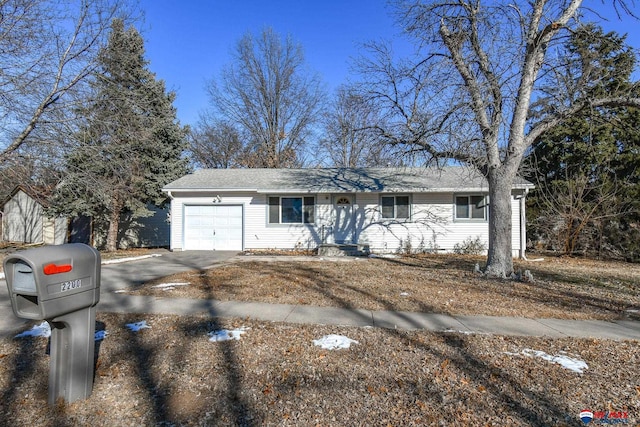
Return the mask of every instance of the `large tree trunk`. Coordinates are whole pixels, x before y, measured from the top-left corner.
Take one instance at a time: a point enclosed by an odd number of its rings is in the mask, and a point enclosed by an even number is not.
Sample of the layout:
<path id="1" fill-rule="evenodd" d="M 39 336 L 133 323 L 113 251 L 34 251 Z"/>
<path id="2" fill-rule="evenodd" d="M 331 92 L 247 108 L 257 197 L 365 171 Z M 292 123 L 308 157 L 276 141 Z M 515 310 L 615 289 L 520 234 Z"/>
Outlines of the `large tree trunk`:
<path id="1" fill-rule="evenodd" d="M 511 190 L 514 179 L 512 174 L 504 172 L 504 167 L 490 170 L 488 175 L 489 191 L 489 243 L 487 264 L 485 272 L 488 276 L 505 278 L 510 276 L 513 271 L 512 246 L 512 221 Z"/>
<path id="2" fill-rule="evenodd" d="M 122 210 L 123 209 L 122 204 L 118 198 L 114 197 L 112 208 L 109 217 L 109 222 L 106 241 L 106 251 L 111 252 L 117 250 L 118 236 L 119 226 L 119 222 Z"/>

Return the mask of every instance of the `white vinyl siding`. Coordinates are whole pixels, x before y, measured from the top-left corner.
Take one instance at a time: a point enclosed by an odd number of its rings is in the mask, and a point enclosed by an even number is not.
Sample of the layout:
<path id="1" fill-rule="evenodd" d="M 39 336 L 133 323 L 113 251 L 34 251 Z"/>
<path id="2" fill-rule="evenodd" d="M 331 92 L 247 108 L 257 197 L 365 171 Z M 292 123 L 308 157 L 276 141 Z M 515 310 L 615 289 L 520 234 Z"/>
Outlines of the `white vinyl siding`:
<path id="1" fill-rule="evenodd" d="M 3 240 L 8 241 L 28 243 L 43 243 L 43 207 L 23 191 L 19 191 L 3 206 L 3 236 Z"/>
<path id="2" fill-rule="evenodd" d="M 37 201 L 22 190 L 18 190 L 3 206 L 0 206 L 3 212 L 1 216 L 2 223 L 0 240 L 15 242 L 30 243 L 61 244 L 66 243 L 67 233 L 67 218 L 61 217 L 50 218 L 45 216 L 43 206 Z"/>
<path id="3" fill-rule="evenodd" d="M 465 239 L 478 237 L 484 242 L 488 242 L 488 221 L 455 221 L 455 194 L 448 193 L 416 193 L 409 196 L 410 220 L 391 220 L 383 218 L 381 207 L 381 193 L 356 193 L 353 202 L 356 228 L 354 232 L 354 240 L 359 243 L 369 244 L 372 252 L 396 252 L 410 245 L 412 250 L 446 252 L 452 251 L 456 243 L 462 243 Z M 315 249 L 322 241 L 329 242 L 332 230 L 334 210 L 333 203 L 335 194 L 315 194 L 314 223 L 269 224 L 269 199 L 272 195 L 253 193 L 218 193 L 212 194 L 206 193 L 174 193 L 172 203 L 171 248 L 181 251 L 183 239 L 183 205 L 211 203 L 215 196 L 219 195 L 223 204 L 242 206 L 244 218 L 243 227 L 243 249 Z M 519 249 L 519 204 L 515 197 L 512 201 L 513 218 L 512 237 L 514 255 Z M 491 211 L 487 208 L 487 218 Z"/>
<path id="4" fill-rule="evenodd" d="M 315 218 L 315 224 L 280 224 L 276 226 L 269 224 L 268 196 L 264 194 L 248 193 L 220 193 L 212 194 L 200 192 L 174 194 L 171 203 L 171 250 L 186 250 L 183 244 L 184 240 L 183 209 L 185 205 L 212 204 L 212 200 L 219 195 L 223 204 L 243 206 L 243 249 L 291 249 L 295 248 L 312 249 L 317 247 L 323 232 L 327 233 L 329 224 L 327 219 L 332 206 L 328 195 L 316 195 Z"/>

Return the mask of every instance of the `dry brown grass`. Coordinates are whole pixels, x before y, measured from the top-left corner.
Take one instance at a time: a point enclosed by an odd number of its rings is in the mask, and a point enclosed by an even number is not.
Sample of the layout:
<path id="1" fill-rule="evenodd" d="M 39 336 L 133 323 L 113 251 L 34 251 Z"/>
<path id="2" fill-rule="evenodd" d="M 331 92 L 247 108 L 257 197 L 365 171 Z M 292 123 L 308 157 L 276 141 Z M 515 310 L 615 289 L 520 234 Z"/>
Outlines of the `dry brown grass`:
<path id="1" fill-rule="evenodd" d="M 240 319 L 154 315 L 122 315 L 98 313 L 98 325 L 109 333 L 99 345 L 94 391 L 88 400 L 51 407 L 46 406 L 48 369 L 47 339 L 0 339 L 0 426 L 69 426 L 415 426 L 581 426 L 580 410 L 627 412 L 629 426 L 640 422 L 640 346 L 637 341 L 538 338 L 332 326 L 288 324 Z M 456 314 L 461 313 L 581 318 L 621 318 L 639 306 L 639 266 L 570 259 L 548 259 L 543 262 L 519 263 L 518 268 L 532 270 L 535 283 L 487 280 L 472 271 L 479 258 L 440 256 L 330 261 L 326 260 L 280 258 L 266 263 L 251 256 L 208 271 L 192 271 L 141 286 L 135 292 L 161 295 L 382 309 L 434 311 Z M 589 367 L 581 374 L 541 358 L 525 356 L 523 349 L 540 350 L 551 356 L 564 355 L 585 362 Z M 329 351 L 313 345 L 313 340 L 328 334 L 341 334 L 359 342 L 348 349 Z M 245 327 L 249 328 L 239 341 L 213 343 L 208 340 L 208 331 Z M 191 285 L 169 291 L 151 287 L 156 283 L 190 281 Z M 152 327 L 133 334 L 124 324 L 144 320 Z"/>
<path id="2" fill-rule="evenodd" d="M 0 340 L 0 425 L 9 426 L 233 426 L 415 426 L 419 425 L 474 426 L 584 426 L 577 416 L 582 409 L 626 411 L 631 425 L 640 420 L 640 347 L 637 342 L 510 337 L 327 326 L 291 325 L 238 319 L 222 320 L 192 317 L 99 314 L 98 319 L 109 334 L 101 343 L 93 395 L 87 400 L 51 408 L 46 407 L 48 362 L 46 338 Z M 566 355 L 589 364 L 582 375 L 545 360 L 521 354 L 524 349 L 535 349 L 551 355 Z M 329 351 L 313 345 L 313 340 L 332 332 L 359 341 L 348 349 Z M 207 335 L 210 331 L 243 327 L 249 328 L 239 341 L 211 343 Z M 124 324 L 144 319 L 152 327 L 133 334 Z"/>
<path id="3" fill-rule="evenodd" d="M 594 319 L 617 319 L 638 316 L 632 311 L 640 308 L 640 265 L 572 259 L 553 258 L 540 262 L 517 262 L 516 269 L 532 271 L 534 282 L 488 279 L 474 272 L 475 263 L 483 263 L 483 258 L 448 255 L 387 258 L 351 258 L 328 260 L 313 257 L 292 261 L 284 257 L 261 261 L 256 257 L 245 257 L 234 263 L 206 271 L 190 271 L 145 284 L 131 293 L 172 297 L 201 298 L 355 308 L 373 310 L 392 310 L 474 315 L 509 316 L 536 318 Z M 168 290 L 157 285 L 176 282 L 189 284 Z"/>

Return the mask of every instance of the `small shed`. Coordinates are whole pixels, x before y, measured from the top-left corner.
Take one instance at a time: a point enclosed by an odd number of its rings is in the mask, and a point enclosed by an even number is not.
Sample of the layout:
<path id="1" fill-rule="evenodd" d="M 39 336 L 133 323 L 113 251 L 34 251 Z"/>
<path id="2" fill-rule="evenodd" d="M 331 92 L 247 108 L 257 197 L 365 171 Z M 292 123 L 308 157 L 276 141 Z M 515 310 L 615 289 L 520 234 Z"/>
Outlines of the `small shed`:
<path id="1" fill-rule="evenodd" d="M 19 184 L 3 202 L 1 207 L 2 215 L 2 240 L 11 242 L 30 243 L 59 244 L 65 243 L 67 239 L 67 233 L 68 219 L 63 217 L 49 217 L 44 213 L 48 204 L 45 194 L 31 188 Z"/>

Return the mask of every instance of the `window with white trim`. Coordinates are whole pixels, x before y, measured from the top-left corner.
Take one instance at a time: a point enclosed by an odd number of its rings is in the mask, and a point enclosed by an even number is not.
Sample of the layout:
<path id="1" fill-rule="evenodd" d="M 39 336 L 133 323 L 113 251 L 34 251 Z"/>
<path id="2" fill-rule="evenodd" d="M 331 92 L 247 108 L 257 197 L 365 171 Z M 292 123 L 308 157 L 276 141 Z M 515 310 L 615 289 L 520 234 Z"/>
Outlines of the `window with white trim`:
<path id="1" fill-rule="evenodd" d="M 410 199 L 408 195 L 385 195 L 380 197 L 380 208 L 383 219 L 410 219 Z"/>
<path id="2" fill-rule="evenodd" d="M 270 196 L 268 199 L 269 205 L 268 220 L 269 224 L 310 224 L 315 222 L 315 197 L 311 196 Z"/>
<path id="3" fill-rule="evenodd" d="M 482 195 L 461 195 L 455 197 L 455 220 L 476 220 L 481 221 L 487 219 L 487 208 L 486 197 Z"/>

